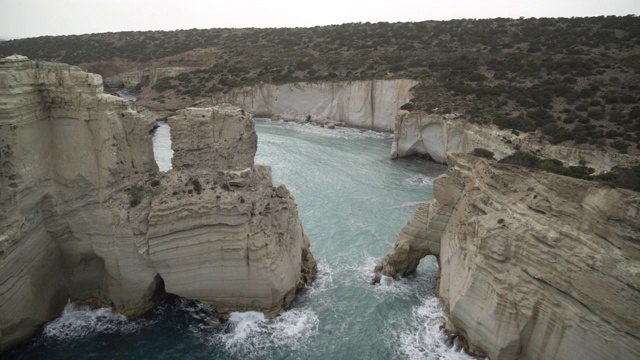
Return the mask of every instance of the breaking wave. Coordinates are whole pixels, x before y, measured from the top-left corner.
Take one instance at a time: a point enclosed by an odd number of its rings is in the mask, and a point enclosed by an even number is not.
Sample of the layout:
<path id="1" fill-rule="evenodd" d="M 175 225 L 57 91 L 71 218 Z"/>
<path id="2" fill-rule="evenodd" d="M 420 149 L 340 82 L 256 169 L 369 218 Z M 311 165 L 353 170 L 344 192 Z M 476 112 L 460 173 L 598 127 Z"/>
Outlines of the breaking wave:
<path id="1" fill-rule="evenodd" d="M 288 311 L 274 319 L 267 319 L 264 314 L 252 311 L 246 312 L 235 312 L 231 314 L 225 331 L 212 339 L 211 343 L 221 345 L 229 354 L 242 358 L 259 358 L 278 350 L 290 350 L 299 349 L 309 343 L 318 330 L 319 319 L 312 310 L 299 309 Z"/>
<path id="2" fill-rule="evenodd" d="M 151 324 L 152 322 L 146 319 L 130 320 L 123 315 L 114 313 L 108 308 L 93 309 L 87 306 L 77 306 L 72 303 L 68 303 L 65 307 L 61 316 L 45 325 L 42 334 L 42 340 L 69 341 L 90 336 L 105 334 L 126 334 L 138 332 L 143 327 Z"/>
<path id="3" fill-rule="evenodd" d="M 437 298 L 433 297 L 424 300 L 421 305 L 413 308 L 408 326 L 393 334 L 393 343 L 388 345 L 397 349 L 405 357 L 412 360 L 436 359 L 443 360 L 460 360 L 475 359 L 464 351 L 462 347 L 454 341 L 451 341 L 447 334 L 443 331 L 443 325 L 445 317 Z"/>
<path id="4" fill-rule="evenodd" d="M 314 296 L 334 288 L 334 284 L 333 280 L 334 270 L 329 264 L 324 261 L 319 261 L 317 264 L 317 272 L 316 277 L 313 283 L 306 288 L 308 296 Z"/>
<path id="5" fill-rule="evenodd" d="M 405 183 L 412 185 L 431 187 L 433 186 L 433 177 L 425 175 L 416 175 L 405 180 Z"/>

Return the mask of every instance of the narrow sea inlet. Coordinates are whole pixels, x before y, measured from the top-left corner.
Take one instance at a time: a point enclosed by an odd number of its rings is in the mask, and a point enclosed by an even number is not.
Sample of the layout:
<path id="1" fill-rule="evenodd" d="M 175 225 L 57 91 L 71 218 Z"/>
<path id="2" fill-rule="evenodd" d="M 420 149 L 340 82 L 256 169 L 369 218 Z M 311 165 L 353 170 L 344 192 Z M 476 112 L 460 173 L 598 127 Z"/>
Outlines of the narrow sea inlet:
<path id="1" fill-rule="evenodd" d="M 370 284 L 375 264 L 393 245 L 396 234 L 412 216 L 419 202 L 432 199 L 432 183 L 447 167 L 423 160 L 389 160 L 391 139 L 388 134 L 340 128 L 332 130 L 306 125 L 257 121 L 259 141 L 256 163 L 272 165 L 274 186 L 284 182 L 295 197 L 304 228 L 311 241 L 311 249 L 320 266 L 317 281 L 298 295 L 291 310 L 274 320 L 266 319 L 260 312 L 233 313 L 228 323 L 220 323 L 213 317 L 214 309 L 190 300 L 175 298 L 159 306 L 143 318 L 130 320 L 106 310 L 79 309 L 69 305 L 62 316 L 46 326 L 43 332 L 27 344 L 6 354 L 11 359 L 268 359 L 465 359 L 470 358 L 459 349 L 447 343 L 447 338 L 441 329 L 443 314 L 435 297 L 438 269 L 434 258 L 426 258 L 412 278 L 395 281 L 386 280 L 376 287 Z M 154 138 L 157 161 L 162 171 L 170 168 L 169 126 L 162 123 Z"/>

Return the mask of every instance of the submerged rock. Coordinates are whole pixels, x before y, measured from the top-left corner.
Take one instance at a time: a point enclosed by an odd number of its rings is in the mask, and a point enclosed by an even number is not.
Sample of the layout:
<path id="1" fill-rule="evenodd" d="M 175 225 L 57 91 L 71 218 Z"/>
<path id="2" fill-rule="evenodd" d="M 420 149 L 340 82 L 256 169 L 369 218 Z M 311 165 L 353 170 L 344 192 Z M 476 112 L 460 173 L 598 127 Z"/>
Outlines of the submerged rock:
<path id="1" fill-rule="evenodd" d="M 256 136 L 252 118 L 229 106 L 219 106 L 211 109 L 185 110 L 173 119 L 174 170 L 160 174 L 153 157 L 152 143 L 148 134 L 155 124 L 153 118 L 137 112 L 129 101 L 103 93 L 102 78 L 70 65 L 33 61 L 16 56 L 0 60 L 0 250 L 0 352 L 32 334 L 40 325 L 58 315 L 69 299 L 98 306 L 108 306 L 128 315 L 139 315 L 151 308 L 154 293 L 162 290 L 217 305 L 221 312 L 251 308 L 275 316 L 289 305 L 296 290 L 314 279 L 315 265 L 291 195 L 272 186 L 270 168 L 254 164 Z"/>
<path id="2" fill-rule="evenodd" d="M 397 244 L 376 269 L 382 275 L 398 277 L 414 271 L 420 257 L 429 254 L 438 255 L 441 275 L 438 295 L 448 316 L 446 330 L 460 335 L 472 352 L 485 355 L 492 359 L 540 358 L 549 359 L 595 358 L 600 359 L 635 359 L 640 352 L 640 233 L 640 195 L 634 192 L 609 188 L 600 184 L 493 162 L 472 156 L 449 155 L 449 172 L 435 180 L 434 189 L 435 201 L 419 208 L 415 216 L 399 234 Z"/>

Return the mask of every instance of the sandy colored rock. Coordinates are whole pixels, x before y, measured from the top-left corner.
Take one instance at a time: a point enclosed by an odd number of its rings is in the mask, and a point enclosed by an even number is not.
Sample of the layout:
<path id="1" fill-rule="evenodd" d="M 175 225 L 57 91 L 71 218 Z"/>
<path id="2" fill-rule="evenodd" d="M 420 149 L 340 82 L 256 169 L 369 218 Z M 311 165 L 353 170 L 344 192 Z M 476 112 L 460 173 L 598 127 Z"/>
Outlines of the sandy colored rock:
<path id="1" fill-rule="evenodd" d="M 416 216 L 398 236 L 398 244 L 383 261 L 382 274 L 403 275 L 406 268 L 411 270 L 418 256 L 429 253 L 438 254 L 441 274 L 438 295 L 448 316 L 446 329 L 463 337 L 472 352 L 486 355 L 491 359 L 635 359 L 640 352 L 640 250 L 640 194 L 631 191 L 612 189 L 596 183 L 495 163 L 472 156 L 449 155 L 450 170 L 436 180 L 434 190 L 435 198 L 425 219 L 424 207 L 420 208 Z M 408 245 L 411 251 L 400 251 Z"/>
<path id="2" fill-rule="evenodd" d="M 0 351 L 7 349 L 32 334 L 45 322 L 58 315 L 69 299 L 77 302 L 110 307 L 129 315 L 138 315 L 150 309 L 154 292 L 163 287 L 169 292 L 214 304 L 222 311 L 243 310 L 261 310 L 273 317 L 288 307 L 296 290 L 313 280 L 316 267 L 292 196 L 280 196 L 272 185 L 270 168 L 253 164 L 256 136 L 252 118 L 242 115 L 242 110 L 225 106 L 193 112 L 210 114 L 209 121 L 197 121 L 188 114 L 174 136 L 179 162 L 176 170 L 160 174 L 154 160 L 150 131 L 155 124 L 154 118 L 128 101 L 103 93 L 101 77 L 64 64 L 31 61 L 23 57 L 15 56 L 0 60 L 0 246 Z M 279 194 L 289 194 L 283 186 Z M 191 158 L 182 155 L 191 151 Z"/>
<path id="3" fill-rule="evenodd" d="M 172 148 L 174 152 L 172 163 L 173 168 L 178 169 L 198 168 L 208 171 L 222 171 L 243 170 L 251 167 L 257 148 L 257 137 L 251 115 L 237 107 L 227 104 L 209 108 L 189 108 L 178 111 L 176 115 L 168 119 L 172 135 Z"/>
<path id="4" fill-rule="evenodd" d="M 257 139 L 252 116 L 239 108 L 226 104 L 208 108 L 187 108 L 168 120 L 171 126 L 174 168 L 162 177 L 159 193 L 154 196 L 148 217 L 147 242 L 138 250 L 147 255 L 164 280 L 167 292 L 211 303 L 221 312 L 240 310 L 259 310 L 274 317 L 288 307 L 297 288 L 314 279 L 316 265 L 309 251 L 309 243 L 298 217 L 295 201 L 284 185 L 273 188 L 270 167 L 252 164 L 257 147 Z"/>
<path id="5" fill-rule="evenodd" d="M 125 100 L 102 93 L 101 76 L 83 72 L 79 68 L 62 64 L 30 61 L 22 56 L 0 60 L 0 203 L 0 351 L 28 336 L 44 322 L 57 315 L 69 298 L 80 300 L 92 298 L 121 309 L 148 309 L 151 304 L 149 300 L 156 286 L 155 272 L 148 261 L 138 256 L 133 245 L 135 236 L 126 222 L 127 212 L 120 204 L 128 200 L 125 190 L 129 183 L 157 171 L 148 134 L 155 122 L 141 115 Z"/>

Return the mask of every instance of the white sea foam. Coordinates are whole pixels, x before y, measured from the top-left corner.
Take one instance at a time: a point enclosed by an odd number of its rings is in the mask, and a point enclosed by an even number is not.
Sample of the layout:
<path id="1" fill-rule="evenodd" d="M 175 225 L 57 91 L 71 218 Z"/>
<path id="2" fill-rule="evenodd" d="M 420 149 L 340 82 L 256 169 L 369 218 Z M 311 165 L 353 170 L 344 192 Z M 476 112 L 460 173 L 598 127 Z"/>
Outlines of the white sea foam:
<path id="1" fill-rule="evenodd" d="M 308 343 L 313 336 L 317 334 L 319 319 L 312 310 L 298 309 L 300 310 L 291 310 L 274 319 L 268 319 L 261 313 L 252 311 L 231 313 L 228 324 L 228 331 L 216 337 L 213 342 L 223 346 L 225 350 L 235 356 L 246 358 L 259 358 L 280 349 L 298 349 Z"/>
<path id="2" fill-rule="evenodd" d="M 424 300 L 421 305 L 413 308 L 408 326 L 393 334 L 392 341 L 387 344 L 394 349 L 398 349 L 402 356 L 412 360 L 434 359 L 449 360 L 464 360 L 473 358 L 464 352 L 462 348 L 456 344 L 450 345 L 447 340 L 448 338 L 442 327 L 445 317 L 437 298 L 433 297 Z"/>
<path id="3" fill-rule="evenodd" d="M 334 270 L 329 264 L 324 261 L 319 261 L 317 264 L 317 272 L 316 277 L 314 281 L 311 285 L 307 286 L 307 291 L 310 296 L 315 296 L 326 291 L 335 288 L 333 280 Z"/>
<path id="4" fill-rule="evenodd" d="M 135 102 L 136 101 L 138 96 L 139 96 L 139 92 L 130 92 L 124 89 L 120 89 L 115 92 L 119 95 L 119 96 L 127 100 L 133 101 Z"/>
<path id="5" fill-rule="evenodd" d="M 356 277 L 361 284 L 366 284 L 366 286 L 371 288 L 375 296 L 381 298 L 385 298 L 408 295 L 413 291 L 414 283 L 411 282 L 404 279 L 395 280 L 389 277 L 383 276 L 380 283 L 374 286 L 369 285 L 374 277 L 374 269 L 380 259 L 365 254 L 365 259 L 361 262 L 355 262 L 344 266 L 346 270 L 356 272 Z"/>
<path id="6" fill-rule="evenodd" d="M 405 180 L 405 183 L 407 183 L 411 185 L 423 186 L 432 187 L 433 185 L 433 178 L 429 176 L 419 174 Z"/>
<path id="7" fill-rule="evenodd" d="M 347 127 L 336 127 L 335 129 L 331 129 L 311 124 L 300 124 L 293 122 L 287 122 L 286 125 L 296 131 L 302 133 L 310 133 L 323 136 L 346 139 L 364 138 L 381 139 L 393 139 L 393 134 L 368 130 L 364 130 Z"/>
<path id="8" fill-rule="evenodd" d="M 395 280 L 393 278 L 382 275 L 379 283 L 374 288 L 376 296 L 388 297 L 390 293 L 392 295 L 401 295 L 403 296 L 411 294 L 414 291 L 412 283 L 406 279 L 402 278 Z"/>
<path id="9" fill-rule="evenodd" d="M 87 306 L 77 306 L 69 302 L 65 307 L 61 316 L 45 325 L 42 335 L 45 340 L 58 340 L 67 341 L 94 335 L 119 333 L 124 334 L 138 332 L 143 326 L 150 325 L 151 321 L 140 319 L 134 321 L 127 319 L 124 315 L 113 313 L 109 308 L 92 309 Z"/>

